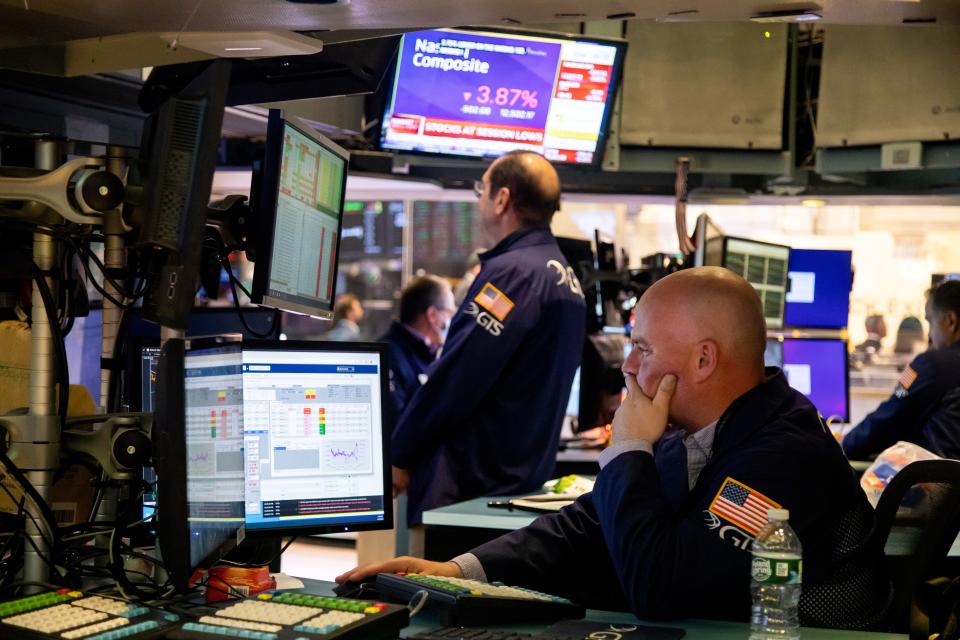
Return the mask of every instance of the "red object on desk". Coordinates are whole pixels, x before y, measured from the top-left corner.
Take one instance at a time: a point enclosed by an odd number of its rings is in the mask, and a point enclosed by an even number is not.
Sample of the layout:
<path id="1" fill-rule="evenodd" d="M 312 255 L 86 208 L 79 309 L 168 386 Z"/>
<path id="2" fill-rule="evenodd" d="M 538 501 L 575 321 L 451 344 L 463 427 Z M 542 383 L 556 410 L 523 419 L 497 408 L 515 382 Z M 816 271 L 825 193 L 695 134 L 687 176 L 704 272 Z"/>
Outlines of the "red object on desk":
<path id="1" fill-rule="evenodd" d="M 271 577 L 267 566 L 252 568 L 245 568 L 225 566 L 218 566 L 207 570 L 206 599 L 208 603 L 221 601 L 241 595 L 247 596 L 262 592 L 276 587 L 276 580 Z"/>

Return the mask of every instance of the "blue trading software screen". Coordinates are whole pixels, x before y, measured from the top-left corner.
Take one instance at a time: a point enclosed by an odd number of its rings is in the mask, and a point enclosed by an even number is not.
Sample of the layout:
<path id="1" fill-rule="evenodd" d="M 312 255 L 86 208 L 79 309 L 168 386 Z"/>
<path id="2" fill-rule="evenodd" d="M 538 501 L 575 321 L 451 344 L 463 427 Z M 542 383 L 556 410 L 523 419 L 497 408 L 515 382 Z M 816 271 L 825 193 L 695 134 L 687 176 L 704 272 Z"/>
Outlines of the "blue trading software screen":
<path id="1" fill-rule="evenodd" d="M 790 289 L 786 296 L 785 315 L 785 325 L 795 327 L 825 328 L 838 329 L 846 327 L 848 323 L 850 290 L 852 285 L 852 252 L 844 250 L 816 250 L 792 249 L 790 253 L 789 270 Z"/>
<path id="2" fill-rule="evenodd" d="M 804 394 L 825 418 L 835 418 L 845 422 L 849 421 L 848 365 L 847 342 L 841 339 L 796 339 L 786 338 L 781 341 L 769 340 L 766 358 L 767 365 L 780 366 L 783 370 L 790 386 Z"/>

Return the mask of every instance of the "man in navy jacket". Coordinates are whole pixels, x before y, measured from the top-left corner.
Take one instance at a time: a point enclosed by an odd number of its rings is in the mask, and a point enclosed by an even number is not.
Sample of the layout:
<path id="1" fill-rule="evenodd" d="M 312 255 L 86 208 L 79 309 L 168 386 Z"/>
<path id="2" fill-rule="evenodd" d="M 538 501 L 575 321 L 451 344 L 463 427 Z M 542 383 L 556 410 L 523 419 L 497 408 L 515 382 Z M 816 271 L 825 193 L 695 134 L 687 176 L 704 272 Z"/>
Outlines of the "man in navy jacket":
<path id="1" fill-rule="evenodd" d="M 876 455 L 901 440 L 913 442 L 945 458 L 960 459 L 960 280 L 946 280 L 930 291 L 926 305 L 926 319 L 930 326 L 930 349 L 916 357 L 901 374 L 893 394 L 845 436 L 842 447 L 850 459 L 864 459 Z"/>
<path id="2" fill-rule="evenodd" d="M 804 549 L 803 586 L 800 608 L 802 624 L 843 628 L 871 628 L 882 621 L 888 593 L 882 551 L 872 538 L 873 514 L 842 453 L 807 399 L 789 387 L 779 370 L 764 370 L 765 329 L 760 301 L 748 282 L 721 268 L 697 268 L 670 275 L 649 288 L 638 305 L 632 336 L 633 349 L 624 366 L 629 392 L 613 423 L 614 445 L 604 452 L 595 490 L 555 515 L 543 516 L 529 526 L 496 539 L 444 564 L 403 557 L 382 565 L 358 569 L 338 578 L 356 580 L 377 571 L 414 571 L 503 581 L 566 596 L 595 608 L 628 608 L 641 618 L 706 618 L 748 621 L 750 613 L 750 543 L 765 522 L 768 508 L 786 508 Z"/>
<path id="3" fill-rule="evenodd" d="M 452 317 L 456 310 L 452 288 L 445 279 L 429 275 L 415 278 L 404 288 L 400 301 L 400 320 L 393 322 L 387 332 L 378 339 L 389 344 L 390 366 L 390 397 L 394 423 L 415 393 L 428 378 L 427 371 L 445 340 Z"/>
<path id="4" fill-rule="evenodd" d="M 418 525 L 425 510 L 485 495 L 515 494 L 537 489 L 553 471 L 562 418 L 575 372 L 580 360 L 585 329 L 585 301 L 580 285 L 560 251 L 548 225 L 559 206 L 560 184 L 556 171 L 541 155 L 522 151 L 508 153 L 494 161 L 477 184 L 478 212 L 483 228 L 496 245 L 480 256 L 482 267 L 453 321 L 440 358 L 428 372 L 428 380 L 415 394 L 396 425 L 392 439 L 395 492 L 408 491 L 408 519 L 410 526 Z"/>

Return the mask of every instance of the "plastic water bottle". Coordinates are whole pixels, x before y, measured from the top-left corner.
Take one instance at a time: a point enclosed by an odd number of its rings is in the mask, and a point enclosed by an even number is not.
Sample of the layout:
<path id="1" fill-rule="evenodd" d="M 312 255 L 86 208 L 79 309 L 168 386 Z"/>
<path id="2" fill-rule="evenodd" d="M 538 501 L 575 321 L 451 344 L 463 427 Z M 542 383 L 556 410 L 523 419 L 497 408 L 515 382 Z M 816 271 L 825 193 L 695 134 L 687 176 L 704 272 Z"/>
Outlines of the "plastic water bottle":
<path id="1" fill-rule="evenodd" d="M 752 607 L 750 640 L 770 640 L 775 638 L 793 640 L 800 638 L 798 607 L 801 591 L 802 559 L 802 549 L 799 539 L 788 523 L 789 513 L 787 509 L 770 509 L 767 514 L 768 522 L 757 536 L 752 546 L 751 585 L 752 597 Z"/>

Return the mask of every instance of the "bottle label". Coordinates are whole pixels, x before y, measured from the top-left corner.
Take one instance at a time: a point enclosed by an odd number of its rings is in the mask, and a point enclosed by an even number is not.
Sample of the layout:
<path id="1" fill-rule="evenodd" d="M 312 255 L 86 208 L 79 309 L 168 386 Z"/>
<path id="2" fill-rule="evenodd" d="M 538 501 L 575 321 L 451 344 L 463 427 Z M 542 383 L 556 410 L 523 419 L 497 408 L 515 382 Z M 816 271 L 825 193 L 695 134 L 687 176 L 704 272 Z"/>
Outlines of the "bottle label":
<path id="1" fill-rule="evenodd" d="M 802 573 L 802 559 L 797 557 L 782 557 L 759 555 L 754 555 L 752 562 L 751 573 L 753 581 L 769 584 L 800 584 Z"/>

